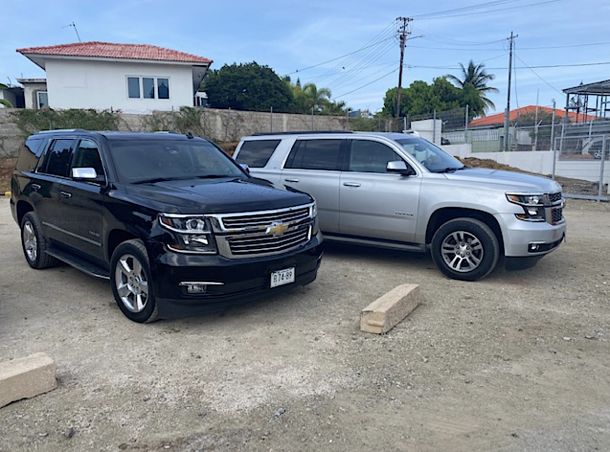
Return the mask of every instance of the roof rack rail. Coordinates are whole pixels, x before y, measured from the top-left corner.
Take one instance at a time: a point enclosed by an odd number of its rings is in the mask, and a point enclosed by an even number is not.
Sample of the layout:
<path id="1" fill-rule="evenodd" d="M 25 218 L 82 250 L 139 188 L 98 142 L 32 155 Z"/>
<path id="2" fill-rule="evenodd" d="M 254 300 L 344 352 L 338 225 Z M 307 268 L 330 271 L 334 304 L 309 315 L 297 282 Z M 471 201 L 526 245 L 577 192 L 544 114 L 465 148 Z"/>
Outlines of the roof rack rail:
<path id="1" fill-rule="evenodd" d="M 332 130 L 327 130 L 313 131 L 309 130 L 307 131 L 299 131 L 277 132 L 261 132 L 252 134 L 252 136 L 278 135 L 293 135 L 314 134 L 328 134 L 328 133 L 332 134 L 353 133 L 352 131 Z"/>
<path id="2" fill-rule="evenodd" d="M 44 130 L 36 132 L 38 134 L 52 133 L 59 132 L 90 132 L 92 131 L 87 131 L 83 129 L 55 129 L 51 130 Z"/>

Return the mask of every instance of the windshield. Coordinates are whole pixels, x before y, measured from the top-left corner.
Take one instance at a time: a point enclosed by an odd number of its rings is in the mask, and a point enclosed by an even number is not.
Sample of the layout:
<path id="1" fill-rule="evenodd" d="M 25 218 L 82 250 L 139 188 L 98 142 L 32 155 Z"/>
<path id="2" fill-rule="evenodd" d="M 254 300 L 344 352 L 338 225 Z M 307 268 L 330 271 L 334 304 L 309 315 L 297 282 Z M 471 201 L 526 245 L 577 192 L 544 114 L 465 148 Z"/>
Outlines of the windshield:
<path id="1" fill-rule="evenodd" d="M 223 152 L 207 141 L 199 140 L 178 140 L 174 141 L 166 140 L 144 139 L 140 140 L 110 140 L 110 150 L 120 181 L 130 183 L 139 183 L 172 180 L 200 178 L 235 177 L 241 177 L 245 174 Z"/>
<path id="2" fill-rule="evenodd" d="M 438 173 L 455 171 L 465 168 L 461 162 L 438 147 L 427 141 L 416 137 L 410 137 L 408 138 L 394 140 L 402 146 L 402 148 L 412 156 L 429 171 Z"/>

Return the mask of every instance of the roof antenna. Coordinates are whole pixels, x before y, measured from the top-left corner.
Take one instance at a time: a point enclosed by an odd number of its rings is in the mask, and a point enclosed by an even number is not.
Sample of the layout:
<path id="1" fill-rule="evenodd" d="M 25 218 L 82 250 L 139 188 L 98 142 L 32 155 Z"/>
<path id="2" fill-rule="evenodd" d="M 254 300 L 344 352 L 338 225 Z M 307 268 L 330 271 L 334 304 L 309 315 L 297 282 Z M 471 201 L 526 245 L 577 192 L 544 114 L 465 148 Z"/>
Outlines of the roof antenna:
<path id="1" fill-rule="evenodd" d="M 78 31 L 76 23 L 73 20 L 72 22 L 61 28 L 65 28 L 69 27 L 74 29 L 76 36 L 77 36 L 78 42 L 82 42 L 80 35 Z"/>

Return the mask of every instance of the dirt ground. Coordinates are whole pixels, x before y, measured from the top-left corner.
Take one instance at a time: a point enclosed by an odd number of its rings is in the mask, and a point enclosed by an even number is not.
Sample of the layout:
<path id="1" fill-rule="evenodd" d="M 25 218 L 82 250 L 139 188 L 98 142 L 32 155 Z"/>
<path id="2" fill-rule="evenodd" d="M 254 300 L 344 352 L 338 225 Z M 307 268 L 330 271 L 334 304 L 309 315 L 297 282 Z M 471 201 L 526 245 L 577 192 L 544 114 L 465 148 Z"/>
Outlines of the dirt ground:
<path id="1" fill-rule="evenodd" d="M 21 253 L 18 229 L 10 217 L 7 201 L 0 202 L 0 360 L 46 351 L 58 364 L 59 387 L 55 391 L 0 408 L 0 451 L 29 450 L 477 450 L 524 450 L 583 451 L 610 450 L 610 273 L 607 253 L 610 248 L 610 209 L 609 205 L 570 201 L 566 213 L 569 230 L 567 242 L 528 271 L 515 272 L 499 270 L 478 284 L 446 280 L 434 267 L 429 257 L 338 245 L 329 245 L 317 280 L 308 287 L 219 314 L 144 325 L 128 322 L 114 304 L 108 284 L 65 266 L 41 271 L 30 270 Z M 420 283 L 425 302 L 386 336 L 376 336 L 358 331 L 359 310 L 400 283 Z"/>

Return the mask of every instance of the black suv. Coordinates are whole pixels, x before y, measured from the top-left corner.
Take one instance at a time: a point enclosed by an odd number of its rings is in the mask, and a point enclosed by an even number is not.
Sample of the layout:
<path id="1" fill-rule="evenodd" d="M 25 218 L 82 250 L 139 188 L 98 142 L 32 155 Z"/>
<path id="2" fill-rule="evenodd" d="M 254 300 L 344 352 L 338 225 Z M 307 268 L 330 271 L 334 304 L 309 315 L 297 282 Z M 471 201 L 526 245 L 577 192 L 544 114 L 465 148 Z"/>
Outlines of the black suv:
<path id="1" fill-rule="evenodd" d="M 148 322 L 160 317 L 172 317 L 220 302 L 246 300 L 281 286 L 306 285 L 316 278 L 322 254 L 315 203 L 309 195 L 289 188 L 277 189 L 267 181 L 251 177 L 247 168 L 239 166 L 209 140 L 171 133 L 92 132 L 77 130 L 40 132 L 29 137 L 21 150 L 11 182 L 11 211 L 20 226 L 24 256 L 31 267 L 41 269 L 63 261 L 89 274 L 110 280 L 114 296 L 121 311 L 134 322 Z"/>

